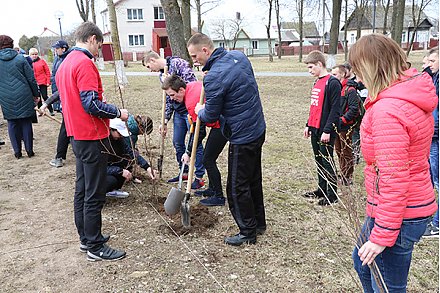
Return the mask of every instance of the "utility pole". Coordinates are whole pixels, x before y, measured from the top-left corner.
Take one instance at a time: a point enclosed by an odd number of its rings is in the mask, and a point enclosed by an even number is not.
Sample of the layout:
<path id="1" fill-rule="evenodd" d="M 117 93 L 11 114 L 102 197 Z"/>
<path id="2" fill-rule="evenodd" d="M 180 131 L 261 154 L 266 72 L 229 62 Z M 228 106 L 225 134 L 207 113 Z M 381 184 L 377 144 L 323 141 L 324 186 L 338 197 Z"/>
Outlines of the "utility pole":
<path id="1" fill-rule="evenodd" d="M 325 0 L 323 0 L 322 4 L 323 14 L 322 20 L 323 24 L 323 28 L 322 45 L 322 51 L 324 54 L 325 48 Z"/>

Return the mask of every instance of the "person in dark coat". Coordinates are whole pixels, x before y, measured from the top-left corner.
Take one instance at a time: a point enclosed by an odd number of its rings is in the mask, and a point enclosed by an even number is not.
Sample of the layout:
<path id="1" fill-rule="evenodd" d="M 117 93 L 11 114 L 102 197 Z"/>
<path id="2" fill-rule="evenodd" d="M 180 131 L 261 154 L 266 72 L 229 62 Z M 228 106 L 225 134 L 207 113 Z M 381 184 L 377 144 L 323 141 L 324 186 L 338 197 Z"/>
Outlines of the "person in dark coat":
<path id="1" fill-rule="evenodd" d="M 195 111 L 202 122 L 211 123 L 220 120 L 223 135 L 229 142 L 228 162 L 227 195 L 229 208 L 239 228 L 239 233 L 233 236 L 225 238 L 225 244 L 238 246 L 244 243 L 255 244 L 257 234 L 263 234 L 266 229 L 265 211 L 263 198 L 261 160 L 262 146 L 265 140 L 266 124 L 264 118 L 262 106 L 258 88 L 251 64 L 248 59 L 241 51 L 227 51 L 223 48 L 214 48 L 213 42 L 208 36 L 199 33 L 192 36 L 188 42 L 188 50 L 193 61 L 201 64 L 205 73 L 203 82 L 206 95 L 206 105 L 197 104 Z"/>
<path id="2" fill-rule="evenodd" d="M 3 112 L 3 116 L 8 122 L 8 131 L 12 147 L 13 147 L 15 157 L 18 159 L 22 157 L 22 146 L 21 141 L 23 140 L 28 157 L 34 156 L 33 145 L 33 139 L 32 118 L 35 114 L 34 106 L 39 99 L 38 87 L 31 67 L 23 55 L 17 53 L 13 48 L 13 39 L 6 35 L 0 35 L 0 103 Z"/>

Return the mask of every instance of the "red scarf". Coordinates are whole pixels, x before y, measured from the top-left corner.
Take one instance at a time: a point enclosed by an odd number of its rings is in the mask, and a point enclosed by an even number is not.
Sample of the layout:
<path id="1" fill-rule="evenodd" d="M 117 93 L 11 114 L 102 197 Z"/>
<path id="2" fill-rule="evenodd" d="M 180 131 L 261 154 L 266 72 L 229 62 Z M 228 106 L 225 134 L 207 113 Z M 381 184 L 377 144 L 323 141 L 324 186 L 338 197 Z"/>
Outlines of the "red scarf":
<path id="1" fill-rule="evenodd" d="M 325 90 L 327 82 L 331 75 L 329 74 L 325 76 L 318 79 L 314 85 L 311 94 L 311 101 L 309 118 L 308 122 L 308 126 L 318 129 L 320 128 L 321 117 L 325 94 Z"/>

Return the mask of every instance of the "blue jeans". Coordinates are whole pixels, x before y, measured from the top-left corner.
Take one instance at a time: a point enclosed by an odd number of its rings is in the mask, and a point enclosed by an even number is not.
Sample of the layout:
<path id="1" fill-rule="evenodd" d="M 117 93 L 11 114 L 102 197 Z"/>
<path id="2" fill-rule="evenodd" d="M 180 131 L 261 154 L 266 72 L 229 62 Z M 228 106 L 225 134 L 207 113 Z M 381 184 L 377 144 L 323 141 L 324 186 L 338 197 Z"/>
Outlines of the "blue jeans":
<path id="1" fill-rule="evenodd" d="M 411 262 L 413 248 L 415 242 L 418 242 L 425 231 L 430 218 L 422 218 L 403 220 L 400 232 L 394 246 L 385 248 L 383 252 L 376 256 L 375 261 L 383 278 L 384 282 L 390 293 L 406 292 L 408 274 Z M 358 255 L 358 249 L 355 248 L 352 255 L 354 263 L 354 267 L 358 274 L 365 293 L 383 292 L 378 289 L 384 287 L 377 284 L 375 279 L 368 266 L 362 266 L 362 262 Z M 358 240 L 359 247 L 370 238 L 370 233 L 374 226 L 374 219 L 367 217 L 363 226 L 360 238 L 364 238 L 364 241 Z"/>
<path id="2" fill-rule="evenodd" d="M 430 160 L 429 158 L 430 165 L 431 177 L 435 188 L 438 195 L 439 189 L 439 140 L 437 139 L 433 139 L 430 150 Z M 432 222 L 434 226 L 439 227 L 439 210 L 437 210 L 432 221 Z"/>
<path id="3" fill-rule="evenodd" d="M 187 133 L 190 128 L 190 126 L 187 118 L 187 114 L 180 114 L 174 111 L 173 126 L 173 143 L 176 153 L 176 159 L 179 165 L 179 171 L 182 163 L 181 160 L 182 156 L 185 152 L 186 147 L 185 144 L 185 138 Z M 195 166 L 196 172 L 195 170 L 196 177 L 201 178 L 205 175 L 205 169 L 203 165 L 203 152 L 204 152 L 202 143 L 200 144 L 197 149 Z M 188 168 L 186 166 L 184 172 L 188 172 Z"/>

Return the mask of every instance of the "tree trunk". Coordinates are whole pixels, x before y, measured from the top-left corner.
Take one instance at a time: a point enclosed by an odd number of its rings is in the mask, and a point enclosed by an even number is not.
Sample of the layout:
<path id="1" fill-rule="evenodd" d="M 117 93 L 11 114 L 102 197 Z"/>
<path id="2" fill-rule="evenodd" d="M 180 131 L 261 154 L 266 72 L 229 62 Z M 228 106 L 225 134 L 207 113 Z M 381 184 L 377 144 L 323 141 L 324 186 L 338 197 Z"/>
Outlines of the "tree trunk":
<path id="1" fill-rule="evenodd" d="M 201 14 L 202 16 L 201 9 L 201 0 L 195 0 L 195 4 L 197 13 L 197 26 L 198 32 L 202 33 L 202 25 Z"/>
<path id="2" fill-rule="evenodd" d="M 393 2 L 392 9 L 391 30 L 391 37 L 394 41 L 395 35 L 395 25 L 393 25 L 396 21 L 398 11 L 397 7 L 399 2 L 399 0 L 392 0 Z"/>
<path id="3" fill-rule="evenodd" d="M 304 4 L 304 0 L 298 0 L 300 1 L 299 10 L 299 42 L 300 40 L 299 49 L 299 62 L 302 62 L 303 54 L 303 40 L 304 36 L 303 27 L 303 18 Z"/>
<path id="4" fill-rule="evenodd" d="M 348 59 L 348 42 L 347 38 L 348 22 L 348 0 L 345 0 L 345 8 L 344 25 L 344 60 L 347 61 Z"/>
<path id="5" fill-rule="evenodd" d="M 268 2 L 268 13 L 269 11 L 268 18 L 268 24 L 266 25 L 266 29 L 268 40 L 268 47 L 269 53 L 268 51 L 269 62 L 273 62 L 272 45 L 270 30 L 271 26 L 271 21 L 273 4 L 273 0 L 267 0 Z M 279 46 L 281 45 L 280 43 Z"/>
<path id="6" fill-rule="evenodd" d="M 113 51 L 115 60 L 123 60 L 123 56 L 121 50 L 117 20 L 115 8 L 113 1 L 114 0 L 106 0 L 109 13 L 109 20 L 111 31 L 111 35 Z"/>
<path id="7" fill-rule="evenodd" d="M 341 11 L 342 4 L 342 0 L 333 0 L 331 29 L 330 30 L 330 39 L 329 50 L 329 54 L 337 54 L 338 45 L 339 33 L 339 27 Z"/>
<path id="8" fill-rule="evenodd" d="M 403 23 L 404 19 L 405 1 L 403 0 L 399 0 L 398 3 L 396 15 L 395 22 L 393 22 L 394 26 L 394 34 L 392 37 L 397 43 L 397 44 L 401 45 L 402 41 Z M 393 14 L 395 8 L 393 6 Z"/>
<path id="9" fill-rule="evenodd" d="M 78 9 L 79 14 L 83 21 L 84 22 L 88 21 L 89 11 L 89 0 L 85 0 L 85 4 L 84 5 L 84 0 L 76 0 L 76 4 Z"/>
<path id="10" fill-rule="evenodd" d="M 181 12 L 183 24 L 183 30 L 185 41 L 186 42 L 188 41 L 191 36 L 191 25 L 190 0 L 182 0 L 181 3 Z"/>
<path id="11" fill-rule="evenodd" d="M 384 8 L 384 15 L 383 30 L 382 32 L 385 36 L 387 33 L 388 20 L 388 16 L 390 5 L 390 0 L 387 0 L 387 2 Z"/>
<path id="12" fill-rule="evenodd" d="M 176 0 L 160 0 L 161 4 L 163 8 L 166 20 L 166 27 L 170 44 L 171 44 L 172 54 L 186 60 L 192 64 L 192 61 L 187 50 L 183 29 L 183 22 L 179 6 Z M 108 0 L 106 1 L 112 1 Z"/>
<path id="13" fill-rule="evenodd" d="M 276 18 L 278 33 L 278 51 L 277 56 L 278 54 L 278 59 L 281 59 L 282 50 L 281 49 L 281 41 L 282 43 L 281 36 L 281 31 L 280 14 L 280 0 L 274 0 L 275 2 L 275 6 Z"/>
<path id="14" fill-rule="evenodd" d="M 90 5 L 92 17 L 92 21 L 95 25 L 96 23 L 96 17 L 95 4 L 95 0 L 90 0 Z"/>

